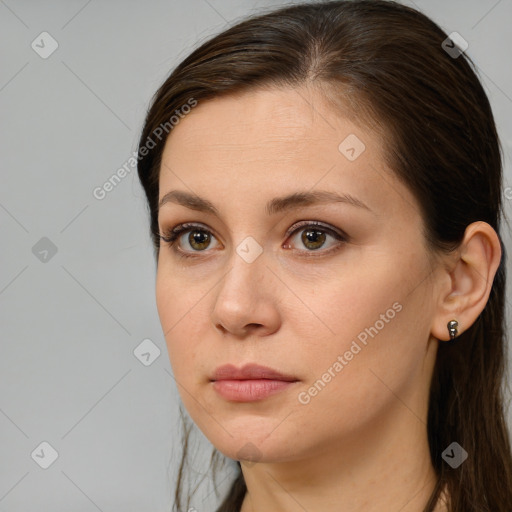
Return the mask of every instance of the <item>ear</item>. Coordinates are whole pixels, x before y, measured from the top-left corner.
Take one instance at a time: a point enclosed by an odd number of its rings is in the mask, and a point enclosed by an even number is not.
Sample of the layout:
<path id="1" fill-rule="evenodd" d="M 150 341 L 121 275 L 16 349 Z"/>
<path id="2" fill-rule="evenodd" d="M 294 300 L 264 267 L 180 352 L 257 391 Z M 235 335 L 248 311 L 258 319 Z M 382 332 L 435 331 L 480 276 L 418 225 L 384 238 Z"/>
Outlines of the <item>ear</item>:
<path id="1" fill-rule="evenodd" d="M 500 240 L 496 232 L 488 223 L 479 221 L 471 224 L 466 228 L 464 237 L 457 251 L 448 257 L 449 262 L 443 272 L 438 299 L 438 306 L 433 321 L 431 332 L 434 337 L 440 340 L 449 341 L 450 337 L 447 325 L 449 321 L 454 320 L 458 321 L 458 335 L 465 331 L 475 322 L 487 303 L 495 275 L 499 266 L 502 255 Z"/>

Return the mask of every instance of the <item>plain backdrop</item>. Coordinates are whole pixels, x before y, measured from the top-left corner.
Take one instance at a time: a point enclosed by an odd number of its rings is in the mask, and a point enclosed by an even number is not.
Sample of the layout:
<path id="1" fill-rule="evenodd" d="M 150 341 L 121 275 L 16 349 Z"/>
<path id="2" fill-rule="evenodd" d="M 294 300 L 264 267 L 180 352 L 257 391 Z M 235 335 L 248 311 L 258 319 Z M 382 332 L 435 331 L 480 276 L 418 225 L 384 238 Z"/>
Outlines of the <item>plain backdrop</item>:
<path id="1" fill-rule="evenodd" d="M 1 239 L 0 289 L 1 356 L 0 365 L 0 512 L 53 511 L 96 512 L 169 512 L 180 445 L 178 408 L 179 400 L 155 306 L 154 291 L 155 266 L 149 237 L 146 204 L 134 169 L 101 200 L 93 194 L 135 151 L 149 99 L 172 68 L 203 40 L 245 16 L 286 2 L 246 0 L 160 0 L 142 1 L 57 0 L 42 2 L 23 0 L 0 0 L 1 61 L 0 65 L 1 153 L 0 219 Z M 507 218 L 511 212 L 512 105 L 511 30 L 512 0 L 417 0 L 409 3 L 433 18 L 448 34 L 456 30 L 469 42 L 468 54 L 474 59 L 491 101 L 504 150 L 506 174 L 504 188 Z M 215 496 L 209 489 L 192 501 L 198 512 L 214 510 Z M 202 469 L 209 456 L 209 445 L 198 435 L 198 468 Z M 512 252 L 508 226 L 503 227 L 508 251 Z M 512 293 L 509 283 L 507 308 L 510 318 Z M 229 467 L 223 481 L 229 483 Z"/>

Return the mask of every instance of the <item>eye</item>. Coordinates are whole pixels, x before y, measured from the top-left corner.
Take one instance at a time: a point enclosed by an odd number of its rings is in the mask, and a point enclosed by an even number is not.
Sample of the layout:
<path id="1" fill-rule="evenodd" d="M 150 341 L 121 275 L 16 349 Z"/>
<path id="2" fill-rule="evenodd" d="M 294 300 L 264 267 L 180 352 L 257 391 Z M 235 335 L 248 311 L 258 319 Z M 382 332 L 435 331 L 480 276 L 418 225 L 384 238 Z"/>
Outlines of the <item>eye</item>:
<path id="1" fill-rule="evenodd" d="M 315 252 L 324 247 L 329 238 L 334 239 L 327 249 L 320 251 L 324 254 L 340 248 L 343 243 L 348 241 L 348 236 L 343 233 L 336 230 L 319 222 L 313 221 L 305 221 L 297 225 L 290 230 L 292 236 L 293 245 L 286 244 L 282 247 L 288 249 L 302 245 L 308 249 L 306 253 Z"/>
<path id="2" fill-rule="evenodd" d="M 161 239 L 172 246 L 178 241 L 178 247 L 176 251 L 182 252 L 185 257 L 189 255 L 186 253 L 195 252 L 202 252 L 211 247 L 212 240 L 216 240 L 211 231 L 202 225 L 190 223 L 184 223 L 173 228 L 173 229 L 166 231 L 163 235 L 159 235 Z M 187 243 L 190 248 L 187 247 Z"/>

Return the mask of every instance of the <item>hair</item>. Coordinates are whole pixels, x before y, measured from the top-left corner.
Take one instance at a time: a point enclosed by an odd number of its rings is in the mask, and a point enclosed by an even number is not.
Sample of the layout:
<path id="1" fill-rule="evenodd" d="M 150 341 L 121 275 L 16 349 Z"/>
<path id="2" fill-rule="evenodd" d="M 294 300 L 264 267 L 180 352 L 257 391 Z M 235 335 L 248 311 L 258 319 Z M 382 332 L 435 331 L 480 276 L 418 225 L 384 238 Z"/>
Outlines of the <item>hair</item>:
<path id="1" fill-rule="evenodd" d="M 213 98 L 264 88 L 296 88 L 312 85 L 323 91 L 325 97 L 344 108 L 345 114 L 381 134 L 386 163 L 417 199 L 424 222 L 426 246 L 437 254 L 449 253 L 461 244 L 467 225 L 478 220 L 489 223 L 499 235 L 502 212 L 502 163 L 501 148 L 490 104 L 476 73 L 475 63 L 461 50 L 456 54 L 445 52 L 447 34 L 427 16 L 410 7 L 386 0 L 362 0 L 307 3 L 289 6 L 244 19 L 201 44 L 179 63 L 155 94 L 148 111 L 139 144 L 138 174 L 148 201 L 152 239 L 157 258 L 160 241 L 158 223 L 159 171 L 166 138 L 154 135 L 169 130 L 169 119 L 192 99 L 200 103 Z M 506 391 L 505 250 L 500 236 L 502 256 L 486 306 L 473 325 L 451 342 L 439 344 L 430 390 L 427 429 L 432 464 L 439 480 L 423 512 L 432 512 L 445 488 L 451 512 L 510 512 L 512 508 L 512 455 L 505 417 L 504 395 Z M 239 512 L 247 488 L 238 461 L 238 474 L 217 512 Z M 442 452 L 455 440 L 469 453 L 464 463 L 454 470 L 443 461 Z M 182 471 L 187 452 L 185 443 L 175 495 L 175 510 L 182 510 Z"/>

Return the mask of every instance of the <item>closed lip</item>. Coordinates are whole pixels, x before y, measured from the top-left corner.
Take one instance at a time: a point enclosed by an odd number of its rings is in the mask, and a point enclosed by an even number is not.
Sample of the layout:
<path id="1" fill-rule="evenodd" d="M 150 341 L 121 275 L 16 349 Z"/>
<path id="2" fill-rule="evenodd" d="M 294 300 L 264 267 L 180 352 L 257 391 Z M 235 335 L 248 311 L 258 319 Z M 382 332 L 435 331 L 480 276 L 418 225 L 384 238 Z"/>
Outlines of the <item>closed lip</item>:
<path id="1" fill-rule="evenodd" d="M 295 382 L 299 380 L 295 377 L 287 374 L 284 374 L 272 368 L 252 363 L 249 363 L 238 369 L 235 365 L 229 364 L 223 365 L 217 368 L 213 373 L 210 378 L 211 381 L 227 380 L 256 380 L 261 379 L 285 381 L 290 382 Z"/>

